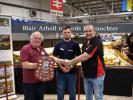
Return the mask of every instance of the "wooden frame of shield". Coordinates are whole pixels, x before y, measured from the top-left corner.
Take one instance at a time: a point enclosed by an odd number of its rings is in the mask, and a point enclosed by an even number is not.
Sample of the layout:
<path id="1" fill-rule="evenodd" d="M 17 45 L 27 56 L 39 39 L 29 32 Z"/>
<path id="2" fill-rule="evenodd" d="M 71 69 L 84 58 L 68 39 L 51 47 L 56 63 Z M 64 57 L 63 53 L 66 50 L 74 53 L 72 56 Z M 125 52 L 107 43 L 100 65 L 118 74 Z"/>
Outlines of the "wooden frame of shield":
<path id="1" fill-rule="evenodd" d="M 52 80 L 54 77 L 54 66 L 56 62 L 55 61 L 53 58 L 48 56 L 49 57 L 43 57 L 38 60 L 37 67 L 35 71 L 35 77 L 36 79 L 41 81 L 44 82 Z"/>

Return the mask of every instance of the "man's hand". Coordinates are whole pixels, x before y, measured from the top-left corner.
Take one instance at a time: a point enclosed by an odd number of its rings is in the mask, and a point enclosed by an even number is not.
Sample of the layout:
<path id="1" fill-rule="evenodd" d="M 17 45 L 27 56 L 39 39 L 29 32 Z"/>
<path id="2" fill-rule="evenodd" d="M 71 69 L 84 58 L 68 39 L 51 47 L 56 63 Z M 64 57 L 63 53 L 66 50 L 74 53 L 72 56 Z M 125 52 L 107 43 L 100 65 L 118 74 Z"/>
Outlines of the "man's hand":
<path id="1" fill-rule="evenodd" d="M 59 65 L 60 69 L 65 73 L 69 72 L 71 68 L 65 63 L 69 60 L 58 59 L 60 58 L 54 57 L 53 57 L 58 65 Z"/>
<path id="2" fill-rule="evenodd" d="M 71 65 L 71 60 L 64 60 L 60 62 L 66 67 L 69 67 L 69 69 L 73 68 L 73 65 Z"/>
<path id="3" fill-rule="evenodd" d="M 70 65 L 69 60 L 65 59 L 66 60 L 61 60 L 61 62 L 65 67 L 69 67 Z"/>
<path id="4" fill-rule="evenodd" d="M 70 71 L 70 67 L 66 66 L 64 66 L 63 62 L 64 64 L 64 60 L 62 58 L 59 63 L 58 63 L 61 70 L 65 73 L 69 72 Z"/>

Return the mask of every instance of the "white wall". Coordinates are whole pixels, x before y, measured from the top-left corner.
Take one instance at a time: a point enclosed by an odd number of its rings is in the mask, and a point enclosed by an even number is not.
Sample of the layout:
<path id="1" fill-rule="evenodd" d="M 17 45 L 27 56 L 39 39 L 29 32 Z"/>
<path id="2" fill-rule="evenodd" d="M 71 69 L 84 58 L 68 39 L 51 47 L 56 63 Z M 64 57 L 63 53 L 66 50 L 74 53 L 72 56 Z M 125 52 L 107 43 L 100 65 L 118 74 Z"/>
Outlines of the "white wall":
<path id="1" fill-rule="evenodd" d="M 20 8 L 6 5 L 0 4 L 0 15 L 6 15 L 15 17 L 26 18 L 30 18 L 39 20 L 42 19 L 40 20 L 51 21 L 57 21 L 57 17 L 55 16 L 50 15 L 50 13 L 41 11 L 37 11 L 37 16 L 35 17 L 30 17 L 30 9 Z M 12 4 L 19 5 L 32 8 L 44 10 L 50 11 L 50 0 L 0 0 L 0 2 Z M 70 16 L 70 15 L 75 16 L 81 15 L 82 13 L 78 10 L 74 8 L 70 8 L 72 7 L 69 5 L 64 4 L 64 13 Z"/>
<path id="2" fill-rule="evenodd" d="M 42 9 L 49 10 L 50 8 L 50 0 L 41 0 L 41 7 Z"/>
<path id="3" fill-rule="evenodd" d="M 40 20 L 51 21 L 56 21 L 56 18 L 48 13 L 46 12 L 41 11 L 37 11 L 37 16 L 35 17 L 30 17 L 30 10 L 28 9 L 15 7 L 11 6 L 5 5 L 0 4 L 0 15 L 6 15 L 14 17 L 27 18 L 35 19 L 39 20 L 42 19 Z M 50 6 L 50 4 L 49 0 L 0 0 L 0 2 L 2 2 L 12 4 L 19 5 L 27 7 L 29 7 L 38 9 L 47 10 L 49 11 L 50 9 L 49 4 Z"/>

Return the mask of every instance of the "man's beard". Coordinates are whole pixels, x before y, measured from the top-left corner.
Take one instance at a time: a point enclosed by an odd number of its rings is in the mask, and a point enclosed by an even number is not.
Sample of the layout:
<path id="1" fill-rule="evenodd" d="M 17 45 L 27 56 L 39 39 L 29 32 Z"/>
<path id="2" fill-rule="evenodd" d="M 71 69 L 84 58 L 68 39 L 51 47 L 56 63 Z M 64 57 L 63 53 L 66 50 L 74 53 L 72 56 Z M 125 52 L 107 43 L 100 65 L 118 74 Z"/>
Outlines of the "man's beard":
<path id="1" fill-rule="evenodd" d="M 87 40 L 90 40 L 94 38 L 95 36 L 96 35 L 92 36 L 94 35 L 86 35 Z"/>
<path id="2" fill-rule="evenodd" d="M 89 39 L 87 40 L 91 40 L 93 38 L 89 36 L 85 38 Z"/>
<path id="3" fill-rule="evenodd" d="M 70 38 L 63 38 L 66 40 L 70 40 Z"/>

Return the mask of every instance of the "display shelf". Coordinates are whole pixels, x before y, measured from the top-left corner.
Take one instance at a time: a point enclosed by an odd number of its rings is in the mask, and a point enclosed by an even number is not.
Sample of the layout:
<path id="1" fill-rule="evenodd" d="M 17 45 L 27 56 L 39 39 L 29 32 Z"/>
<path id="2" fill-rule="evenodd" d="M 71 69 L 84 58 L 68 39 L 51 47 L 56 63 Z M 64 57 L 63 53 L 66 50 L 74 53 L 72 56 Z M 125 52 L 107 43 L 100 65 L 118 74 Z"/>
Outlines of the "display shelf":
<path id="1" fill-rule="evenodd" d="M 3 97 L 7 96 L 4 94 L 2 95 L 0 95 L 0 100 L 3 100 Z M 14 93 L 9 93 L 8 96 L 14 95 Z M 6 99 L 5 98 L 5 100 L 6 100 Z"/>
<path id="2" fill-rule="evenodd" d="M 12 30 L 11 25 L 11 17 L 7 16 L 0 16 L 0 97 L 2 97 L 6 96 L 7 100 L 8 100 L 8 94 L 15 94 L 15 90 L 14 75 L 14 69 L 12 65 L 13 65 L 13 54 L 12 50 L 13 52 L 12 43 L 12 33 L 11 28 Z"/>
<path id="3" fill-rule="evenodd" d="M 5 82 L 5 79 L 1 79 L 0 82 L 1 85 L 1 82 Z M 7 81 L 13 80 L 11 77 L 6 79 L 8 80 Z"/>
<path id="4" fill-rule="evenodd" d="M 133 70 L 133 66 L 112 66 L 114 67 L 110 66 L 106 66 L 106 68 L 115 69 L 126 69 Z"/>

